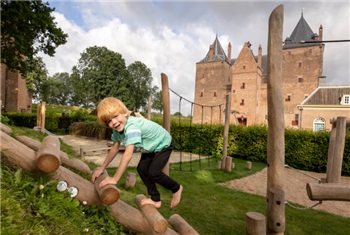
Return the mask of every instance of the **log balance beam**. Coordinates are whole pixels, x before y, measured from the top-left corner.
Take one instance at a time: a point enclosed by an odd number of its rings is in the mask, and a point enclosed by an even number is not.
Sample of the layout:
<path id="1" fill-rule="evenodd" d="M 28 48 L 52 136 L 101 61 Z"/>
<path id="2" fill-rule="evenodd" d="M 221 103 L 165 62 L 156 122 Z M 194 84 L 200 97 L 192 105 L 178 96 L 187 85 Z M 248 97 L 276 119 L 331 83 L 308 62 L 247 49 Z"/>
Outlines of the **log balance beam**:
<path id="1" fill-rule="evenodd" d="M 122 224 L 131 231 L 148 235 L 156 235 L 160 234 L 156 231 L 166 231 L 161 234 L 169 235 L 193 234 L 191 233 L 183 233 L 180 231 L 188 231 L 183 226 L 191 227 L 180 217 L 176 223 L 181 227 L 177 229 L 178 233 L 167 226 L 163 225 L 168 223 L 158 218 L 163 218 L 156 209 L 150 205 L 143 205 L 141 211 L 131 206 L 119 199 L 114 203 L 110 205 L 110 215 L 114 217 L 118 223 Z M 14 165 L 21 168 L 27 172 L 37 173 L 41 174 L 46 172 L 37 167 L 37 163 L 38 153 L 46 153 L 47 149 L 39 151 L 42 146 L 38 147 L 38 142 L 27 137 L 20 137 L 21 141 L 31 144 L 31 148 L 7 134 L 7 132 L 12 133 L 8 128 L 1 128 L 0 134 L 1 136 L 0 147 L 3 154 L 2 160 L 5 160 Z M 66 181 L 70 187 L 75 186 L 78 190 L 78 194 L 74 197 L 85 205 L 104 205 L 103 201 L 100 198 L 99 192 L 92 183 L 74 172 L 57 163 L 58 160 L 54 160 L 55 164 L 42 164 L 45 166 L 48 165 L 50 170 L 52 169 L 51 165 L 55 165 L 56 170 L 50 173 L 46 173 L 51 178 L 60 181 Z M 50 152 L 48 153 L 53 154 L 61 160 L 66 158 L 62 158 L 63 152 L 57 151 L 57 147 L 53 145 L 57 145 L 57 141 L 51 139 L 51 137 L 46 139 L 49 143 L 44 146 L 50 146 Z M 143 196 L 138 195 L 134 200 L 140 200 Z M 156 215 L 154 219 L 150 214 L 151 214 Z M 150 224 L 148 221 L 154 221 Z M 6 133 L 2 131 L 6 129 Z M 75 169 L 79 170 L 79 166 Z M 175 223 L 169 221 L 170 224 Z"/>

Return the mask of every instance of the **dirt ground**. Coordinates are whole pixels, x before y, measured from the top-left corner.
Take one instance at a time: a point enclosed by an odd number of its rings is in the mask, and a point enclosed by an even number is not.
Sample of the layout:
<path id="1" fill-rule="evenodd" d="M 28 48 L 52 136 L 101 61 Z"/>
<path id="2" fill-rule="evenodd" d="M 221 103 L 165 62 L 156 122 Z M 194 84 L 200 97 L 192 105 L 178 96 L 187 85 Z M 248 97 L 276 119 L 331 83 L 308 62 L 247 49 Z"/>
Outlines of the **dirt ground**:
<path id="1" fill-rule="evenodd" d="M 320 210 L 350 218 L 350 202 L 338 201 L 322 201 L 322 203 L 313 207 L 319 201 L 312 201 L 308 198 L 306 188 L 306 183 L 318 183 L 317 179 L 326 178 L 325 174 L 315 173 L 313 172 L 299 171 L 295 169 L 285 168 L 285 197 L 287 204 L 286 206 L 291 206 L 297 210 L 303 210 L 312 207 L 316 210 Z M 83 159 L 88 161 L 92 161 L 100 165 L 103 161 L 107 153 L 107 145 L 108 141 L 104 140 L 99 140 L 69 135 L 60 136 L 66 144 L 71 145 L 79 154 L 82 148 L 84 152 Z M 266 196 L 267 174 L 267 170 L 266 168 L 261 171 L 244 178 L 223 183 L 222 185 L 231 188 L 257 195 Z M 118 154 L 108 167 L 118 167 L 122 154 Z M 139 160 L 140 154 L 136 153 L 132 159 L 131 166 L 136 166 Z M 179 161 L 179 153 L 173 153 L 169 161 L 174 162 Z M 350 177 L 341 177 L 341 183 L 350 186 Z M 189 156 L 183 155 L 182 157 L 183 161 L 187 161 Z M 296 203 L 301 206 L 294 206 L 288 203 Z"/>

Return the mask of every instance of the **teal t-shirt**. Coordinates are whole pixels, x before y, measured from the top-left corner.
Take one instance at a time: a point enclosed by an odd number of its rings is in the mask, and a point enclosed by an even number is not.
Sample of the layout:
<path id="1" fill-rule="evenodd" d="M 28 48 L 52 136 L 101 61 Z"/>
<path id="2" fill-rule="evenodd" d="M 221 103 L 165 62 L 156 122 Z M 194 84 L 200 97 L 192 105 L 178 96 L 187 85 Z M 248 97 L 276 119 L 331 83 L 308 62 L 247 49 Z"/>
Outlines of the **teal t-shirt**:
<path id="1" fill-rule="evenodd" d="M 114 130 L 112 134 L 111 139 L 116 142 L 120 142 L 126 146 L 133 144 L 135 147 L 136 151 L 149 152 L 158 152 L 165 148 L 170 146 L 172 139 L 171 135 L 163 127 L 156 123 L 147 119 L 130 116 L 128 119 L 126 124 L 122 133 L 118 132 Z"/>

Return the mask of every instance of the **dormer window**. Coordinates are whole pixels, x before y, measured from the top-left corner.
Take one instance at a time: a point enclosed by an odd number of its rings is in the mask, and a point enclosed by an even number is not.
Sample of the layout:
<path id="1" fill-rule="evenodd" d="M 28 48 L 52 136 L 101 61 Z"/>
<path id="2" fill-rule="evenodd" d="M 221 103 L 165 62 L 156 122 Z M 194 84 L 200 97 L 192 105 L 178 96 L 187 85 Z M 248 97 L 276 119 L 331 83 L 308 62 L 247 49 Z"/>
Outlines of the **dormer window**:
<path id="1" fill-rule="evenodd" d="M 350 105 L 350 95 L 343 95 L 340 102 L 341 105 Z"/>

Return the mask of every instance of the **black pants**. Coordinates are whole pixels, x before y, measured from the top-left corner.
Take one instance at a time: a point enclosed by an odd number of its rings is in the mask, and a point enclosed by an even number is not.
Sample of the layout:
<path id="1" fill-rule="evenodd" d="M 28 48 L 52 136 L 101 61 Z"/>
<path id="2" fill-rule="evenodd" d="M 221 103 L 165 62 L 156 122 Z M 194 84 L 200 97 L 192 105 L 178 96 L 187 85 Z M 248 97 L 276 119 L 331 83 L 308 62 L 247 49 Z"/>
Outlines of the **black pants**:
<path id="1" fill-rule="evenodd" d="M 159 152 L 146 153 L 142 153 L 141 158 L 137 167 L 137 170 L 142 180 L 146 186 L 148 193 L 151 197 L 152 200 L 157 202 L 160 201 L 160 194 L 156 187 L 156 183 L 171 191 L 174 193 L 178 191 L 180 187 L 178 183 L 167 175 L 162 172 L 163 169 L 167 163 L 170 157 L 171 153 L 173 149 L 173 145 L 171 145 L 164 149 Z"/>

